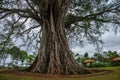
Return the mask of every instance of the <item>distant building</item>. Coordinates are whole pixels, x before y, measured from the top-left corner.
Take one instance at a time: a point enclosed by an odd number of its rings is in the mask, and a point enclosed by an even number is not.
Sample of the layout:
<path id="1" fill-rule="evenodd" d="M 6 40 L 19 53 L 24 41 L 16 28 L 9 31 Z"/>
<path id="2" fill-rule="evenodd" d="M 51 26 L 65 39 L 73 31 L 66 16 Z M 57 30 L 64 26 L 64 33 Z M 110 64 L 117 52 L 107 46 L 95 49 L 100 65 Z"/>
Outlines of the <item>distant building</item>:
<path id="1" fill-rule="evenodd" d="M 92 62 L 93 64 L 94 60 L 85 60 L 83 63 L 85 67 L 92 67 Z"/>
<path id="2" fill-rule="evenodd" d="M 112 65 L 115 66 L 120 66 L 120 57 L 115 57 L 117 58 L 114 58 L 111 62 Z"/>

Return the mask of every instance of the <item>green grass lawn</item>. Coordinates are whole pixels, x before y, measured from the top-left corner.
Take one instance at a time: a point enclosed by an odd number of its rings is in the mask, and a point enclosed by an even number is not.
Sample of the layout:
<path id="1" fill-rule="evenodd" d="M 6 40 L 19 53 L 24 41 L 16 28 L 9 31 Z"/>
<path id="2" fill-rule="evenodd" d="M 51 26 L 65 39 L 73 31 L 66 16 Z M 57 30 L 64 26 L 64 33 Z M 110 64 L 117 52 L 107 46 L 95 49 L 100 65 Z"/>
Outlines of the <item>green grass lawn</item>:
<path id="1" fill-rule="evenodd" d="M 1 74 L 0 72 L 0 80 L 120 80 L 120 67 L 107 67 L 103 68 L 97 68 L 99 69 L 112 70 L 114 71 L 111 73 L 100 75 L 95 76 L 83 77 L 79 77 L 75 78 L 74 76 L 74 78 L 70 78 L 56 77 L 38 77 L 24 76 L 17 76 L 10 74 Z"/>

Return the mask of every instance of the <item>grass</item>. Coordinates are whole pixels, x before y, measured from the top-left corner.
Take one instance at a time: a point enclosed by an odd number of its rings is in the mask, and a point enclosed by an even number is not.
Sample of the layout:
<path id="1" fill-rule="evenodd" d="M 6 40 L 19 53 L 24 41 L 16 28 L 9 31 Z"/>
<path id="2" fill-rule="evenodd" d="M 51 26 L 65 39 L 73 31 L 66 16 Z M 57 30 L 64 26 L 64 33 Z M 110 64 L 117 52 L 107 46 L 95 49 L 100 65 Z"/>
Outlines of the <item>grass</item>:
<path id="1" fill-rule="evenodd" d="M 39 77 L 25 76 L 17 76 L 10 74 L 0 74 L 0 80 L 120 80 L 120 67 L 107 67 L 103 68 L 97 68 L 99 69 L 112 70 L 113 70 L 113 72 L 108 74 L 101 75 L 97 76 L 99 75 L 95 76 L 83 77 L 79 77 L 75 78 L 74 76 L 74 78 L 70 78 L 56 77 Z"/>

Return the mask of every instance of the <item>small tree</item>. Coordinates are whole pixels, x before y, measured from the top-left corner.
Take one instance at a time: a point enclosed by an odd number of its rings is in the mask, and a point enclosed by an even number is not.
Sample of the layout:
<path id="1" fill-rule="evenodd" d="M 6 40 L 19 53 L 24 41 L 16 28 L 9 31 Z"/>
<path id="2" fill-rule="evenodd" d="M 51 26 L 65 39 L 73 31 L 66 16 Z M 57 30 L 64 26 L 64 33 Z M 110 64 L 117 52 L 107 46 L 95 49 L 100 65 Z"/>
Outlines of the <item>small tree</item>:
<path id="1" fill-rule="evenodd" d="M 20 60 L 23 66 L 24 64 L 24 62 L 27 61 L 28 55 L 29 54 L 25 51 L 21 50 Z"/>
<path id="2" fill-rule="evenodd" d="M 117 51 L 108 51 L 107 54 L 107 56 L 110 62 L 113 58 L 118 57 L 119 57 L 119 53 L 118 55 Z"/>
<path id="3" fill-rule="evenodd" d="M 93 58 L 97 61 L 102 62 L 103 60 L 103 55 L 100 53 L 94 53 Z"/>
<path id="4" fill-rule="evenodd" d="M 22 54 L 21 53 L 20 47 L 19 49 L 17 46 L 13 46 L 13 47 L 9 49 L 9 53 L 12 59 L 12 63 L 14 64 L 18 64 L 18 60 L 19 61 Z"/>
<path id="5" fill-rule="evenodd" d="M 84 58 L 88 59 L 89 58 L 89 54 L 87 52 L 84 54 Z"/>
<path id="6" fill-rule="evenodd" d="M 10 54 L 9 55 L 9 50 L 14 44 L 12 42 L 8 42 L 4 48 L 4 46 L 5 44 L 1 42 L 0 43 L 0 64 L 4 64 L 2 66 L 4 67 L 6 63 L 6 59 L 8 58 Z"/>
<path id="7" fill-rule="evenodd" d="M 36 55 L 32 54 L 34 55 L 28 55 L 27 58 L 27 64 L 30 65 L 32 64 L 35 59 Z"/>

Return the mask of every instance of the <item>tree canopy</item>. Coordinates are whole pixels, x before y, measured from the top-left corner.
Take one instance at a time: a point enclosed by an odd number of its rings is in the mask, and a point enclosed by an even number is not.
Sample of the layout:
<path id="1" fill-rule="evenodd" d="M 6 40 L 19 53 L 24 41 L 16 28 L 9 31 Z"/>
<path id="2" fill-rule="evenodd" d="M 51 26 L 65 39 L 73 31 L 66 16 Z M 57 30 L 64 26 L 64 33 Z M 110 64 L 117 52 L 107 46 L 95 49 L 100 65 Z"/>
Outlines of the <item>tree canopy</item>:
<path id="1" fill-rule="evenodd" d="M 69 3 L 71 4 L 68 10 L 66 10 L 67 13 L 64 20 L 67 36 L 68 37 L 70 41 L 76 41 L 76 39 L 80 42 L 82 42 L 84 36 L 85 37 L 91 42 L 96 43 L 102 42 L 99 37 L 107 30 L 111 27 L 113 26 L 114 29 L 117 30 L 120 23 L 119 18 L 120 20 L 120 1 L 118 0 L 86 0 L 88 1 L 80 0 L 76 0 L 70 1 L 72 0 L 66 1 L 68 0 L 60 0 L 62 1 L 57 0 L 52 0 L 57 2 L 56 3 L 60 5 L 60 4 L 65 6 L 64 4 Z M 42 0 L 23 0 L 25 1 L 19 0 L 1 0 L 0 3 L 0 19 L 1 26 L 0 24 L 1 30 L 1 31 L 0 35 L 1 39 L 7 39 L 15 37 L 18 39 L 23 38 L 22 40 L 28 45 L 33 44 L 30 42 L 34 41 L 34 43 L 39 43 L 41 34 L 40 35 L 42 28 L 42 22 L 41 20 L 42 16 L 49 16 L 46 11 L 49 7 L 50 5 L 50 1 L 52 4 L 52 1 Z M 60 6 L 55 5 L 52 7 L 56 8 L 60 8 Z M 62 14 L 61 12 L 55 12 Z M 26 23 L 30 23 L 30 25 L 28 24 Z M 112 23 L 109 25 L 107 24 Z M 65 1 L 66 3 L 63 2 Z M 56 15 L 55 13 L 54 16 Z M 40 22 L 41 24 L 38 23 Z"/>

